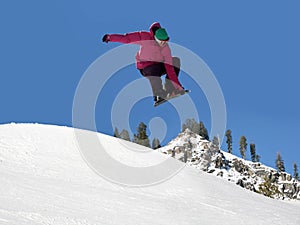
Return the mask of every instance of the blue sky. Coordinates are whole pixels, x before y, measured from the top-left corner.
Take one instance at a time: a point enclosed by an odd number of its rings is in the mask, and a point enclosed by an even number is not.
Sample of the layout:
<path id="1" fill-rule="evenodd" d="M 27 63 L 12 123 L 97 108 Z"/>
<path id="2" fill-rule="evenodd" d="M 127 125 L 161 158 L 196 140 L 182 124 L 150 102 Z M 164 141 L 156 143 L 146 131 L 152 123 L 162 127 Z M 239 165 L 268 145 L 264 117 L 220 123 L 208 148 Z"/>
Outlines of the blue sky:
<path id="1" fill-rule="evenodd" d="M 300 168 L 300 148 L 298 144 L 300 119 L 299 91 L 300 71 L 299 66 L 300 38 L 299 23 L 300 19 L 299 8 L 300 4 L 296 1 L 214 1 L 189 1 L 169 3 L 168 1 L 153 1 L 143 4 L 139 1 L 85 1 L 81 0 L 65 1 L 40 1 L 36 0 L 20 1 L 13 0 L 0 2 L 1 33 L 0 38 L 1 83 L 0 94 L 1 104 L 0 123 L 17 122 L 32 122 L 72 126 L 72 104 L 77 85 L 86 70 L 99 56 L 120 45 L 116 43 L 103 44 L 100 39 L 104 33 L 122 33 L 141 30 L 147 30 L 152 22 L 158 21 L 167 29 L 172 41 L 189 49 L 201 57 L 213 72 L 222 89 L 226 104 L 227 116 L 227 128 L 233 130 L 234 153 L 239 155 L 238 144 L 241 136 L 246 135 L 249 144 L 254 141 L 262 162 L 273 167 L 277 151 L 281 153 L 288 171 L 292 173 L 292 166 L 295 161 Z M 113 129 L 109 120 L 111 101 L 123 86 L 142 77 L 133 65 L 118 71 L 110 81 L 110 87 L 103 91 L 105 95 L 98 98 L 95 118 L 98 130 L 111 135 Z M 133 133 L 140 121 L 147 123 L 153 118 L 162 117 L 168 128 L 168 133 L 163 143 L 176 136 L 181 127 L 175 110 L 169 106 L 153 109 L 151 98 L 146 98 L 132 108 L 129 121 Z M 198 107 L 199 118 L 210 129 L 211 123 L 210 112 L 207 101 L 201 90 L 193 90 L 191 97 Z M 194 83 L 182 72 L 181 79 L 184 87 L 194 89 Z"/>

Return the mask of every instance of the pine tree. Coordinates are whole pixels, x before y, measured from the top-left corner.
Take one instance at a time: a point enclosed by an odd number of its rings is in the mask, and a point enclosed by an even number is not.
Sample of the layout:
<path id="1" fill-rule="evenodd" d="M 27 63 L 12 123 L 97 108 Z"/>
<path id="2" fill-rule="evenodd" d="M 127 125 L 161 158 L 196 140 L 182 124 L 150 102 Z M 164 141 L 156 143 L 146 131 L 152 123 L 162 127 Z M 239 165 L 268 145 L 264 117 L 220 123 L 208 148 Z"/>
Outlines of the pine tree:
<path id="1" fill-rule="evenodd" d="M 200 132 L 200 124 L 198 123 L 193 119 L 192 121 L 192 125 L 191 130 L 193 133 L 199 134 Z"/>
<path id="2" fill-rule="evenodd" d="M 226 135 L 225 133 L 227 140 L 226 141 L 228 148 L 228 153 L 232 154 L 232 134 L 230 133 L 232 133 L 230 129 L 229 128 L 226 132 Z"/>
<path id="3" fill-rule="evenodd" d="M 200 130 L 199 135 L 203 137 L 204 139 L 209 140 L 209 137 L 207 129 L 205 127 L 203 122 L 201 121 L 200 120 L 199 127 L 199 132 Z"/>
<path id="4" fill-rule="evenodd" d="M 127 141 L 131 141 L 130 140 L 129 132 L 127 130 L 123 129 L 120 134 L 120 138 Z"/>
<path id="5" fill-rule="evenodd" d="M 146 133 L 147 126 L 142 122 L 141 122 L 138 127 L 137 132 L 137 137 L 140 139 L 144 139 L 148 138 L 147 134 Z"/>
<path id="6" fill-rule="evenodd" d="M 282 158 L 280 153 L 278 151 L 275 163 L 276 167 L 279 172 L 285 172 L 285 168 L 283 159 Z"/>
<path id="7" fill-rule="evenodd" d="M 245 155 L 247 148 L 247 140 L 245 136 L 242 136 L 240 140 L 240 152 L 243 159 L 246 159 L 246 153 Z"/>
<path id="8" fill-rule="evenodd" d="M 256 154 L 255 159 L 256 162 L 260 162 L 260 158 L 262 157 Z"/>
<path id="9" fill-rule="evenodd" d="M 251 158 L 252 162 L 256 162 L 257 157 L 256 152 L 256 148 L 254 143 L 251 143 L 250 146 L 250 150 Z"/>
<path id="10" fill-rule="evenodd" d="M 135 136 L 134 134 L 134 139 L 133 141 L 138 144 L 148 147 L 150 147 L 150 143 L 148 138 L 148 134 L 147 136 L 146 131 L 147 127 L 142 121 L 139 125 L 137 130 L 137 134 Z"/>
<path id="11" fill-rule="evenodd" d="M 197 123 L 195 119 L 186 119 L 185 123 L 183 124 L 182 125 L 182 132 L 184 132 L 187 128 L 191 130 L 193 132 L 197 134 L 199 134 L 200 130 L 199 124 Z"/>
<path id="12" fill-rule="evenodd" d="M 157 149 L 161 147 L 159 139 L 155 138 L 154 138 L 152 142 L 152 147 L 153 149 Z"/>
<path id="13" fill-rule="evenodd" d="M 186 123 L 183 123 L 182 126 L 182 131 L 180 132 L 184 132 L 187 128 Z"/>
<path id="14" fill-rule="evenodd" d="M 182 124 L 182 131 L 183 133 L 186 129 L 190 129 L 191 131 L 191 123 L 192 125 L 191 119 L 186 119 L 185 123 Z"/>
<path id="15" fill-rule="evenodd" d="M 134 134 L 132 141 L 133 142 L 139 144 L 138 138 L 136 134 Z"/>
<path id="16" fill-rule="evenodd" d="M 294 162 L 294 177 L 298 182 L 299 178 L 298 170 L 296 162 Z"/>
<path id="17" fill-rule="evenodd" d="M 219 143 L 219 138 L 215 136 L 214 137 L 212 143 L 214 147 L 219 149 L 220 145 L 219 147 L 220 144 Z"/>
<path id="18" fill-rule="evenodd" d="M 186 119 L 185 123 L 183 124 L 182 125 L 182 132 L 184 132 L 187 128 L 191 130 L 193 132 L 197 134 L 198 134 L 204 138 L 204 139 L 209 140 L 209 137 L 207 129 L 205 127 L 203 122 L 197 123 L 198 122 L 194 119 Z"/>
<path id="19" fill-rule="evenodd" d="M 119 138 L 120 138 L 119 132 L 117 126 L 114 131 L 114 137 Z"/>

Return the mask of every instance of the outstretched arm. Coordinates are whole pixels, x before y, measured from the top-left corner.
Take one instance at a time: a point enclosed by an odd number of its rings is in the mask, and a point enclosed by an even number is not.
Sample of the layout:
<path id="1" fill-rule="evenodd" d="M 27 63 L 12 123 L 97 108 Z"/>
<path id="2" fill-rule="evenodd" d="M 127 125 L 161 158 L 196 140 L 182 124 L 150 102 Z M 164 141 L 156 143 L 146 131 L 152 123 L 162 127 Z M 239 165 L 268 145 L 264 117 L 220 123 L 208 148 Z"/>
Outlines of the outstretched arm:
<path id="1" fill-rule="evenodd" d="M 149 35 L 148 32 L 145 32 L 141 31 L 139 32 L 135 32 L 123 34 L 108 34 L 104 35 L 102 41 L 105 42 L 118 42 L 126 44 L 139 42 L 144 40 L 148 40 L 149 39 Z"/>

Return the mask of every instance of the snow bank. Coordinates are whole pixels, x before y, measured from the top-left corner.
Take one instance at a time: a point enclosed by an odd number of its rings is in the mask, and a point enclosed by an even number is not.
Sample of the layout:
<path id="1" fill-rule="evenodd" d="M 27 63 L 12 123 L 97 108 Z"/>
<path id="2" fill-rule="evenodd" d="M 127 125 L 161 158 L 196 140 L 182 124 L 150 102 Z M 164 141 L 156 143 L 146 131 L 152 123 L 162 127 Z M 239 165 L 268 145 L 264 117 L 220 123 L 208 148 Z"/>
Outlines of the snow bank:
<path id="1" fill-rule="evenodd" d="M 178 224 L 182 225 L 205 224 L 226 224 L 231 225 L 250 224 L 279 224 L 300 224 L 300 205 L 293 202 L 283 202 L 267 198 L 245 190 L 236 185 L 190 167 L 186 167 L 173 178 L 161 184 L 144 188 L 132 188 L 120 186 L 109 182 L 97 175 L 90 169 L 82 158 L 77 146 L 73 128 L 34 124 L 9 124 L 0 126 L 0 224 L 19 225 L 81 225 L 102 224 L 107 225 L 122 224 L 146 224 Z M 120 152 L 120 148 L 111 148 L 116 158 L 133 163 L 137 160 L 145 161 L 142 154 L 132 155 L 132 153 Z M 100 138 L 118 146 L 120 141 L 99 133 Z M 162 160 L 166 157 L 154 151 L 151 163 Z"/>

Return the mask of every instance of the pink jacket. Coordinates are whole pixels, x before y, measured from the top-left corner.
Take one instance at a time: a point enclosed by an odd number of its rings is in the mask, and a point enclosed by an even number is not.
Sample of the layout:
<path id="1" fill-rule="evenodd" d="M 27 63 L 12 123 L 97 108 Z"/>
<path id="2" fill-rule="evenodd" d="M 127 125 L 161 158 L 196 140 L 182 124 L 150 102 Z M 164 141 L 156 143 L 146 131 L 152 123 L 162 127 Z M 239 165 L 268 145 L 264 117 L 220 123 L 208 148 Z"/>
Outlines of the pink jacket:
<path id="1" fill-rule="evenodd" d="M 148 66 L 158 62 L 163 62 L 165 66 L 166 71 L 170 80 L 174 82 L 176 87 L 175 88 L 181 89 L 181 85 L 176 74 L 173 66 L 172 65 L 172 59 L 171 50 L 168 44 L 162 47 L 156 42 L 154 38 L 154 34 L 152 30 L 153 27 L 161 27 L 158 22 L 151 24 L 149 32 L 145 31 L 141 31 L 137 32 L 127 33 L 123 35 L 121 34 L 109 34 L 109 42 L 118 42 L 122 43 L 127 44 L 131 43 L 140 45 L 140 48 L 136 55 L 136 65 L 138 69 L 142 69 Z"/>

